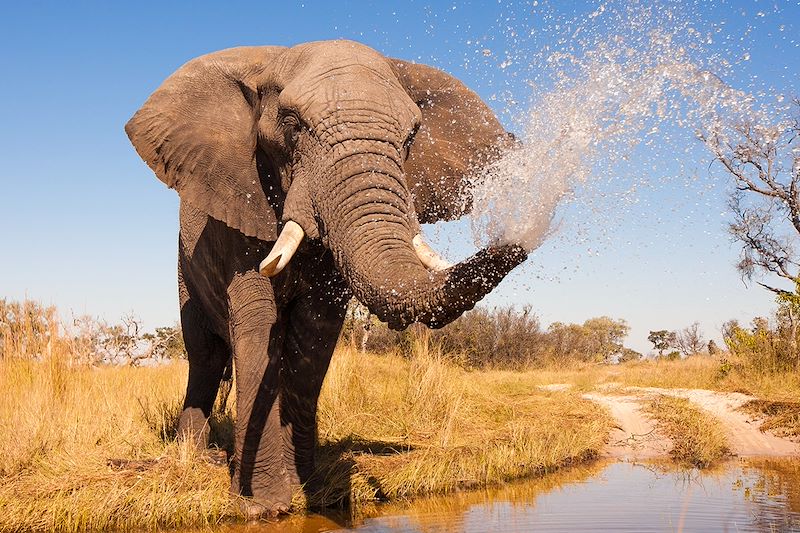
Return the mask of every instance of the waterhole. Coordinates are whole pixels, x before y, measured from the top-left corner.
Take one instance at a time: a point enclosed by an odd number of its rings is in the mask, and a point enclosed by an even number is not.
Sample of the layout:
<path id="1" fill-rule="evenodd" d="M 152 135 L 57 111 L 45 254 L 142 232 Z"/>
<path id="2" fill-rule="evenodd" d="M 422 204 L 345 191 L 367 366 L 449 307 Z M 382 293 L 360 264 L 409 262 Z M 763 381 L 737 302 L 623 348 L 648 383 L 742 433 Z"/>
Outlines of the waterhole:
<path id="1" fill-rule="evenodd" d="M 574 468 L 538 479 L 510 484 L 497 489 L 420 499 L 408 504 L 389 504 L 367 509 L 363 518 L 351 519 L 343 515 L 314 515 L 292 518 L 268 525 L 228 527 L 225 531 L 235 533 L 246 531 L 283 532 L 351 531 L 376 532 L 593 531 L 703 531 L 800 531 L 800 459 L 759 459 L 749 458 L 730 461 L 714 469 L 704 471 L 680 469 L 665 463 L 601 462 L 587 466 Z"/>

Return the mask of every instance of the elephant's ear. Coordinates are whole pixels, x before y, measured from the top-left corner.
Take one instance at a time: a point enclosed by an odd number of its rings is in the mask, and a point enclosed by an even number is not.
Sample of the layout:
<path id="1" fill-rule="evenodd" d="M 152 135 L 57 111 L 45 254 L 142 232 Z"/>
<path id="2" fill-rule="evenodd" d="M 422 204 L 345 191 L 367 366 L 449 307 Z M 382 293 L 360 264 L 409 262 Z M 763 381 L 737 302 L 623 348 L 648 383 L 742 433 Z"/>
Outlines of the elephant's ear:
<path id="1" fill-rule="evenodd" d="M 405 167 L 409 186 L 414 193 L 416 210 L 420 221 L 426 223 L 457 218 L 469 210 L 471 202 L 465 189 L 468 177 L 495 159 L 505 145 L 510 144 L 512 138 L 503 128 L 493 113 L 479 96 L 454 77 L 430 66 L 391 59 L 400 83 L 421 110 L 422 122 L 410 150 Z"/>
<path id="2" fill-rule="evenodd" d="M 265 170 L 260 172 L 256 157 L 259 108 L 258 82 L 284 48 L 279 47 L 249 47 L 226 50 L 197 58 L 187 63 L 166 79 L 125 126 L 129 138 L 139 154 L 161 181 L 178 192 L 182 200 L 247 235 L 265 240 L 275 240 L 277 232 L 275 211 L 264 190 L 270 187 L 261 181 Z"/>

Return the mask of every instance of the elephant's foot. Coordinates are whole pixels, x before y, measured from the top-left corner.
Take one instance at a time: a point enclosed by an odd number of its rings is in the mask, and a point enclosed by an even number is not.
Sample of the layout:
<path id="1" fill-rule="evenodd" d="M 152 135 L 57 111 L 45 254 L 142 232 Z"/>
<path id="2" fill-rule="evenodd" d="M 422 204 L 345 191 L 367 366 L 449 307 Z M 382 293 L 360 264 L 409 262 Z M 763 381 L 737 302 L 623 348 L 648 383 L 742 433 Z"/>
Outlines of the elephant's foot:
<path id="1" fill-rule="evenodd" d="M 255 491 L 252 496 L 245 496 L 236 488 L 236 484 L 232 482 L 231 493 L 240 497 L 240 509 L 244 517 L 248 520 L 256 520 L 262 518 L 274 518 L 280 515 L 289 513 L 291 507 L 292 495 L 290 489 L 284 490 L 277 490 L 274 488 L 268 491 Z"/>
<path id="2" fill-rule="evenodd" d="M 210 433 L 210 428 L 206 417 L 201 409 L 189 407 L 184 409 L 181 414 L 178 424 L 177 435 L 178 440 L 180 441 L 193 443 L 197 449 L 201 451 L 207 449 Z"/>
<path id="3" fill-rule="evenodd" d="M 228 454 L 225 450 L 217 449 L 212 448 L 205 451 L 202 455 L 202 459 L 206 462 L 213 465 L 218 466 L 229 466 L 230 462 L 230 458 Z"/>
<path id="4" fill-rule="evenodd" d="M 267 504 L 258 502 L 250 499 L 245 499 L 240 505 L 241 511 L 246 520 L 257 520 L 265 518 L 276 518 L 281 515 L 285 515 L 289 513 L 290 508 L 290 504 L 281 503 Z"/>
<path id="5" fill-rule="evenodd" d="M 240 506 L 242 513 L 247 519 L 272 518 L 288 513 L 291 507 L 292 499 L 292 488 L 285 474 L 266 479 L 261 479 L 257 485 L 243 485 L 239 477 L 239 472 L 235 470 L 231 485 L 230 492 L 240 498 Z"/>

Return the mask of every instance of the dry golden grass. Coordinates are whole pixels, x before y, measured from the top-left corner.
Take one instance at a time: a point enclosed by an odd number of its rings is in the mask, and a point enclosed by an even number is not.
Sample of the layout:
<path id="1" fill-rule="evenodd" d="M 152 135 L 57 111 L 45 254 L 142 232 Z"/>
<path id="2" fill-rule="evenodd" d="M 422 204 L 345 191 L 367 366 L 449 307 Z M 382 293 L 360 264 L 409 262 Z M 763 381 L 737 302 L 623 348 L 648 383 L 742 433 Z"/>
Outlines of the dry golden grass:
<path id="1" fill-rule="evenodd" d="M 645 409 L 657 422 L 661 430 L 672 440 L 673 446 L 670 454 L 676 462 L 690 465 L 700 468 L 707 468 L 730 454 L 724 429 L 721 423 L 698 407 L 693 406 L 689 400 L 682 398 L 661 395 L 648 402 Z"/>
<path id="2" fill-rule="evenodd" d="M 714 388 L 725 385 L 718 379 L 719 360 L 708 356 L 695 356 L 680 360 L 662 360 L 631 362 L 620 365 L 614 369 L 618 374 L 614 377 L 624 385 L 629 386 L 674 388 Z"/>
<path id="3" fill-rule="evenodd" d="M 624 386 L 672 388 L 693 388 L 745 393 L 773 401 L 800 401 L 800 372 L 762 372 L 745 365 L 727 353 L 724 357 L 695 356 L 680 360 L 651 360 L 631 362 L 617 365 L 591 364 L 575 364 L 534 370 L 530 371 L 531 378 L 540 384 L 557 383 L 569 384 L 580 390 L 593 390 L 599 386 L 613 384 Z"/>
<path id="4" fill-rule="evenodd" d="M 796 402 L 800 396 L 800 376 L 787 374 L 747 373 L 735 361 L 725 368 L 717 358 L 694 357 L 684 361 L 638 362 L 615 366 L 580 363 L 527 371 L 466 370 L 420 336 L 410 350 L 413 356 L 361 354 L 349 347 L 337 349 L 320 398 L 317 490 L 308 498 L 298 496 L 295 507 L 348 504 L 355 510 L 368 508 L 371 502 L 495 485 L 507 480 L 541 475 L 595 456 L 602 447 L 613 422 L 602 408 L 579 397 L 581 392 L 606 384 L 747 391 L 773 401 Z M 54 310 L 24 304 L 15 330 L 3 330 L 0 358 L 0 454 L 0 530 L 36 530 L 147 529 L 211 525 L 239 517 L 238 502 L 228 495 L 228 468 L 211 465 L 191 449 L 173 441 L 186 377 L 185 361 L 156 368 L 85 366 L 87 344 L 60 333 Z M 708 464 L 721 454 L 724 441 L 708 435 L 709 418 L 678 399 L 660 399 L 652 409 L 682 444 L 676 455 L 695 464 Z M 220 447 L 230 446 L 232 407 L 216 411 L 211 429 Z M 572 383 L 570 391 L 546 391 L 538 385 Z M 122 468 L 108 466 L 110 458 L 123 459 Z"/>
<path id="5" fill-rule="evenodd" d="M 531 370 L 525 373 L 538 384 L 543 385 L 558 383 L 568 384 L 580 391 L 594 391 L 600 386 L 610 385 L 671 388 L 705 388 L 725 390 L 741 385 L 719 376 L 719 360 L 711 357 L 697 356 L 675 361 L 661 360 L 646 360 L 613 365 L 599 363 L 567 362 L 561 365 L 555 365 Z"/>
<path id="6" fill-rule="evenodd" d="M 758 428 L 762 431 L 772 431 L 781 436 L 792 438 L 796 438 L 800 437 L 800 402 L 796 401 L 783 401 L 753 400 L 742 406 L 742 409 L 747 412 L 758 415 L 765 418 Z"/>
<path id="7" fill-rule="evenodd" d="M 143 527 L 151 528 L 213 523 L 237 511 L 227 496 L 228 476 L 226 471 L 197 459 L 191 448 L 160 439 L 161 431 L 146 422 L 147 405 L 175 405 L 187 371 L 184 363 L 154 369 L 70 367 L 59 363 L 55 353 L 51 359 L 38 362 L 10 358 L 0 362 L 0 388 L 5 392 L 0 407 L 0 432 L 9 437 L 0 441 L 0 530 L 76 530 Z M 113 470 L 106 464 L 109 457 L 153 461 L 147 468 Z"/>
<path id="8" fill-rule="evenodd" d="M 352 502 L 360 503 L 380 499 L 398 499 L 425 493 L 442 493 L 466 487 L 482 487 L 501 481 L 545 473 L 570 463 L 582 461 L 594 456 L 601 449 L 612 422 L 601 408 L 580 398 L 577 393 L 540 391 L 526 373 L 503 371 L 469 372 L 449 363 L 444 356 L 422 342 L 415 349 L 415 357 L 409 361 L 394 355 L 362 355 L 350 349 L 342 349 L 334 359 L 320 402 L 319 432 L 322 443 L 354 443 L 365 452 L 344 451 L 353 468 L 348 486 L 320 497 L 328 504 L 343 496 L 341 490 L 348 488 Z"/>
<path id="9" fill-rule="evenodd" d="M 43 360 L 35 361 L 7 348 L 0 363 L 0 430 L 6 438 L 0 440 L 0 530 L 29 530 L 154 529 L 215 524 L 238 516 L 238 503 L 228 495 L 228 468 L 210 465 L 194 451 L 171 440 L 188 369 L 182 362 L 156 368 L 92 367 L 76 364 L 68 342 L 58 342 L 55 333 Z M 379 499 L 400 499 L 426 493 L 443 493 L 460 488 L 489 486 L 506 480 L 545 473 L 593 457 L 601 447 L 612 422 L 600 408 L 570 392 L 555 393 L 538 390 L 526 372 L 466 372 L 426 345 L 419 345 L 412 360 L 394 356 L 363 355 L 345 347 L 336 354 L 320 400 L 319 429 L 321 440 L 318 477 L 325 488 L 312 495 L 308 505 L 351 503 L 355 508 Z M 219 443 L 229 439 L 230 411 L 215 415 Z M 119 469 L 108 466 L 110 457 L 134 461 Z"/>

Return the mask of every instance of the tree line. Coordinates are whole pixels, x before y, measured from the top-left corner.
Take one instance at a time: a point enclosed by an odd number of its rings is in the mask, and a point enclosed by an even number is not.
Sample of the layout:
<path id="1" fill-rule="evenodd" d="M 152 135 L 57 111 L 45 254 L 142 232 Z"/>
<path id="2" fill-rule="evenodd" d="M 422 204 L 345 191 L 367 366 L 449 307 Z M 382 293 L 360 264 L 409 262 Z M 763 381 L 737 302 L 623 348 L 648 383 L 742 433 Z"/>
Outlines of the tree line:
<path id="1" fill-rule="evenodd" d="M 641 358 L 640 354 L 623 346 L 623 341 L 629 331 L 629 325 L 623 320 L 603 316 L 589 319 L 582 324 L 571 324 L 556 322 L 544 329 L 529 306 L 518 309 L 507 307 L 489 309 L 480 307 L 468 312 L 444 328 L 432 330 L 420 325 L 414 325 L 403 331 L 392 331 L 358 303 L 354 302 L 349 306 L 341 342 L 375 353 L 398 352 L 404 355 L 411 354 L 414 343 L 424 339 L 442 352 L 467 367 L 527 368 L 569 361 L 607 363 Z"/>
<path id="2" fill-rule="evenodd" d="M 643 355 L 623 345 L 630 328 L 625 320 L 602 316 L 589 319 L 580 324 L 555 322 L 544 328 L 530 307 L 476 308 L 440 330 L 431 330 L 421 325 L 414 325 L 401 332 L 391 330 L 354 300 L 349 306 L 340 342 L 374 353 L 394 352 L 409 356 L 414 352 L 415 343 L 425 342 L 453 361 L 467 368 L 496 368 L 519 369 L 578 363 L 609 364 L 643 360 Z M 176 325 L 156 328 L 153 332 L 144 332 L 138 319 L 128 314 L 116 325 L 86 316 L 74 318 L 66 327 L 54 308 L 31 301 L 15 302 L 0 298 L 0 358 L 13 357 L 43 359 L 55 350 L 69 354 L 74 364 L 148 365 L 186 358 L 181 329 Z M 671 359 L 706 354 L 720 357 L 724 366 L 741 365 L 751 371 L 777 371 L 800 370 L 797 354 L 798 333 L 792 322 L 795 311 L 791 300 L 780 303 L 773 319 L 756 317 L 749 326 L 730 319 L 721 330 L 725 346 L 718 348 L 713 341 L 706 342 L 697 322 L 679 331 L 655 330 L 650 332 L 649 338 L 660 358 Z"/>
<path id="3" fill-rule="evenodd" d="M 54 306 L 43 306 L 37 302 L 28 300 L 18 302 L 0 299 L 0 358 L 15 356 L 42 360 L 56 349 L 69 353 L 73 362 L 79 364 L 96 364 L 139 365 L 150 364 L 187 357 L 180 327 L 174 326 L 157 327 L 153 332 L 143 332 L 140 320 L 131 314 L 124 316 L 116 325 L 88 316 L 73 317 L 70 323 L 65 325 Z"/>

